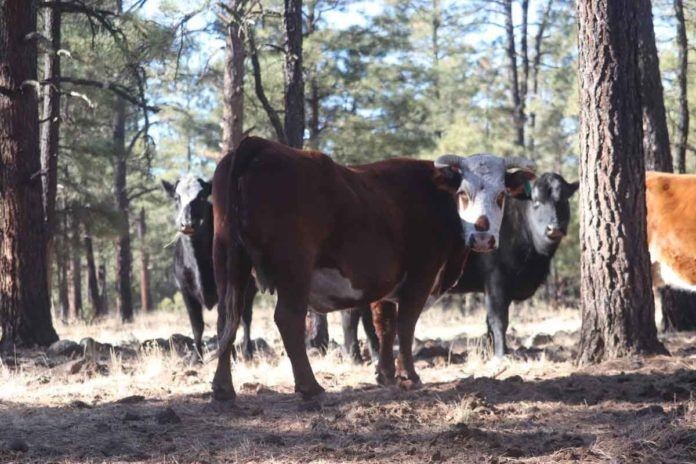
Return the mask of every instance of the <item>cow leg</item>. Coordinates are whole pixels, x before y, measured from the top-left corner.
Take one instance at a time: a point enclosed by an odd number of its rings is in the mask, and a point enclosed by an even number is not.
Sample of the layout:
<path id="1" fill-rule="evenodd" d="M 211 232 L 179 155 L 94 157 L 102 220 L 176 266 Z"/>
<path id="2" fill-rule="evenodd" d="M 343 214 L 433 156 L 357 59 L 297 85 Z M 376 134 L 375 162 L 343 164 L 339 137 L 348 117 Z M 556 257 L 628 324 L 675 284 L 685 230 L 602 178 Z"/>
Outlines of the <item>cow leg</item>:
<path id="1" fill-rule="evenodd" d="M 399 307 L 399 311 L 397 317 L 397 328 L 399 340 L 399 355 L 397 361 L 397 376 L 400 382 L 405 386 L 416 385 L 420 385 L 421 381 L 415 370 L 412 348 L 416 323 L 422 310 L 410 305 L 407 308 L 402 301 Z"/>
<path id="2" fill-rule="evenodd" d="M 503 279 L 495 274 L 490 277 L 486 283 L 485 294 L 485 300 L 487 312 L 487 324 L 489 337 L 493 339 L 494 356 L 499 358 L 504 356 L 508 351 L 506 344 L 506 333 L 508 325 L 509 309 L 510 301 L 505 292 Z"/>
<path id="3" fill-rule="evenodd" d="M 195 298 L 185 292 L 182 292 L 184 302 L 186 306 L 192 329 L 195 349 L 198 360 L 201 360 L 203 352 L 202 347 L 202 337 L 204 326 L 203 312 L 201 303 Z"/>
<path id="4" fill-rule="evenodd" d="M 395 370 L 394 363 L 393 348 L 396 332 L 395 328 L 397 309 L 395 303 L 387 301 L 379 301 L 371 305 L 372 317 L 379 341 L 379 360 L 377 366 L 377 383 L 381 385 L 393 385 L 395 382 Z"/>
<path id="5" fill-rule="evenodd" d="M 246 288 L 251 277 L 251 262 L 245 252 L 239 246 L 234 246 L 221 258 L 215 255 L 215 259 L 225 259 L 224 268 L 220 269 L 216 262 L 216 280 L 220 297 L 218 326 L 219 334 L 218 360 L 212 386 L 214 400 L 221 401 L 233 401 L 236 395 L 233 386 L 231 372 L 231 357 L 234 347 L 234 343 L 243 310 Z M 224 316 L 224 324 L 219 320 Z M 218 252 L 216 247 L 213 252 Z M 221 323 L 223 328 L 221 332 Z"/>
<path id="6" fill-rule="evenodd" d="M 364 308 L 356 308 L 341 312 L 343 333 L 344 337 L 344 348 L 346 353 L 355 363 L 360 364 L 363 362 L 358 341 L 358 327 L 359 319 Z"/>
<path id="7" fill-rule="evenodd" d="M 367 338 L 372 362 L 376 362 L 379 357 L 379 348 L 380 346 L 373 321 L 371 312 L 369 307 L 364 307 L 360 309 L 360 316 L 362 320 L 364 332 Z M 356 340 L 357 338 L 357 329 L 356 331 Z"/>
<path id="8" fill-rule="evenodd" d="M 245 294 L 244 308 L 242 316 L 243 330 L 243 337 L 242 342 L 243 356 L 246 361 L 252 359 L 254 349 L 250 334 L 250 328 L 252 320 L 254 298 L 257 292 L 257 290 L 254 279 L 249 279 Z"/>

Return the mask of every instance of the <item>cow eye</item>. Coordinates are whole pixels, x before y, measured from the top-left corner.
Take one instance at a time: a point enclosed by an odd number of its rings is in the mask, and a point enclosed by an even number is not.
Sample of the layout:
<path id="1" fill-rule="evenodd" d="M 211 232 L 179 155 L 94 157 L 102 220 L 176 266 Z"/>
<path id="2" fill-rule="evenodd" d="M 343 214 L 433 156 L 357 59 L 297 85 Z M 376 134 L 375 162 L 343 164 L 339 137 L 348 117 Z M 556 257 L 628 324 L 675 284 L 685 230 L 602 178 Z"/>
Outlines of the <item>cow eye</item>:
<path id="1" fill-rule="evenodd" d="M 504 203 L 505 197 L 505 192 L 501 192 L 497 195 L 496 200 L 496 202 L 499 207 L 502 208 Z"/>
<path id="2" fill-rule="evenodd" d="M 464 191 L 459 191 L 458 194 L 458 198 L 459 206 L 461 210 L 465 210 L 468 207 L 469 203 L 469 198 L 468 194 Z"/>

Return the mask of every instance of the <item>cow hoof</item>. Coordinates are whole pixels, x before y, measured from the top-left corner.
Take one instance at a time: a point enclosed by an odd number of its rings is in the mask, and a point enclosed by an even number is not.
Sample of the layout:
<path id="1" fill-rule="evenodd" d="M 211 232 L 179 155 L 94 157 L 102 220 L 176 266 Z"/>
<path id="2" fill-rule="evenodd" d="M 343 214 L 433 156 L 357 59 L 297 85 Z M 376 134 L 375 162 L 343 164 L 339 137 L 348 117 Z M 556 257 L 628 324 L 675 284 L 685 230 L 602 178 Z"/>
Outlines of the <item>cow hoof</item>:
<path id="1" fill-rule="evenodd" d="M 236 397 L 236 394 L 233 388 L 218 388 L 214 386 L 212 395 L 213 401 L 233 403 Z"/>
<path id="2" fill-rule="evenodd" d="M 317 398 L 324 394 L 325 390 L 320 385 L 316 384 L 315 386 L 309 387 L 305 387 L 305 388 L 297 386 L 295 388 L 295 392 L 299 394 L 303 400 L 312 400 Z"/>
<path id="3" fill-rule="evenodd" d="M 397 381 L 398 385 L 402 390 L 409 391 L 417 389 L 423 386 L 422 382 L 418 376 L 414 376 L 416 377 L 411 379 L 407 378 L 399 377 Z"/>
<path id="4" fill-rule="evenodd" d="M 212 413 L 217 413 L 238 412 L 240 409 L 236 404 L 234 400 L 218 400 L 214 398 L 204 408 L 205 412 Z"/>
<path id="5" fill-rule="evenodd" d="M 378 372 L 376 376 L 376 380 L 377 384 L 381 385 L 386 387 L 395 385 L 396 383 L 396 378 L 392 375 L 386 375 L 382 372 Z"/>

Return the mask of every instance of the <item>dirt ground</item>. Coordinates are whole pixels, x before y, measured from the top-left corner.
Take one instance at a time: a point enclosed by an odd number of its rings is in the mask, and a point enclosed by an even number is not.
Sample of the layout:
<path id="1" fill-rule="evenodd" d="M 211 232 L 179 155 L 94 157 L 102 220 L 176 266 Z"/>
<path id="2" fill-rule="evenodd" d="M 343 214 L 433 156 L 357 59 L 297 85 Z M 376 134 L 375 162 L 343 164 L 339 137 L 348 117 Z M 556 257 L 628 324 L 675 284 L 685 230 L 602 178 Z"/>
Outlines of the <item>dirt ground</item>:
<path id="1" fill-rule="evenodd" d="M 236 407 L 221 411 L 211 406 L 209 390 L 215 363 L 199 365 L 187 362 L 186 338 L 178 335 L 170 341 L 142 341 L 189 331 L 184 313 L 162 313 L 143 316 L 126 328 L 113 319 L 96 324 L 59 324 L 61 337 L 76 341 L 92 336 L 79 347 L 66 342 L 50 351 L 22 351 L 3 357 L 0 366 L 0 462 L 169 462 L 173 463 L 256 462 L 384 462 L 413 463 L 436 462 L 530 462 L 696 463 L 696 332 L 662 337 L 672 356 L 627 359 L 582 369 L 572 364 L 580 314 L 570 309 L 555 311 L 524 307 L 513 310 L 509 338 L 515 353 L 505 360 L 488 360 L 482 353 L 483 314 L 461 315 L 436 309 L 424 315 L 418 326 L 417 365 L 425 386 L 413 392 L 375 386 L 373 365 L 356 366 L 344 359 L 340 349 L 334 346 L 326 356 L 310 355 L 318 379 L 328 391 L 320 401 L 304 402 L 293 394 L 291 370 L 268 311 L 257 311 L 252 333 L 263 338 L 256 360 L 235 365 L 233 373 L 238 394 Z M 332 338 L 340 340 L 338 317 L 333 314 L 329 321 Z M 213 314 L 208 313 L 207 333 L 212 333 Z"/>

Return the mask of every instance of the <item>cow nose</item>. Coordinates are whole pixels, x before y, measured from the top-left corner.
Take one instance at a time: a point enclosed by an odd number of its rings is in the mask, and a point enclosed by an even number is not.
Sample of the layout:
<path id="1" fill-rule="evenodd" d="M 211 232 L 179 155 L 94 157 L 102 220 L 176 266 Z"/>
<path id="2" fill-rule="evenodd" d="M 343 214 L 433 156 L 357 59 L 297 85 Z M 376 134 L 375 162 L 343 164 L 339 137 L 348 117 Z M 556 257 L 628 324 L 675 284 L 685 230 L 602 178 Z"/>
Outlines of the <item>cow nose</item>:
<path id="1" fill-rule="evenodd" d="M 557 225 L 553 224 L 548 224 L 546 230 L 546 236 L 552 239 L 558 239 L 562 238 L 565 234 L 565 233 L 562 229 L 562 228 Z"/>
<path id="2" fill-rule="evenodd" d="M 497 248 L 496 241 L 495 237 L 488 233 L 474 233 L 469 236 L 468 245 L 473 251 L 481 253 L 489 252 L 493 251 Z"/>
<path id="3" fill-rule="evenodd" d="M 181 223 L 180 226 L 180 231 L 186 235 L 190 235 L 194 233 L 194 228 L 192 224 L 190 223 Z"/>
<path id="4" fill-rule="evenodd" d="M 478 232 L 484 232 L 488 231 L 490 226 L 489 221 L 487 217 L 482 215 L 475 221 L 474 226 L 475 230 Z"/>

